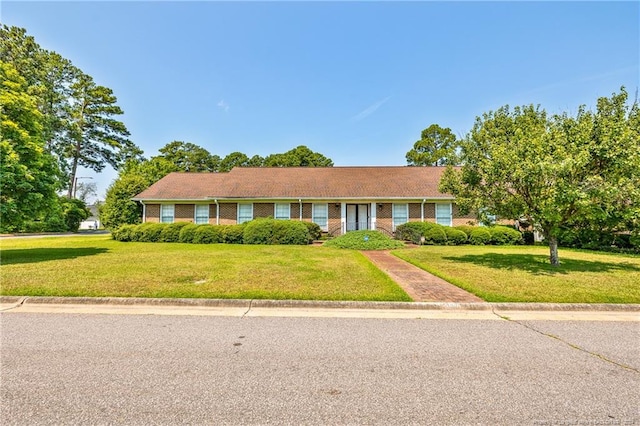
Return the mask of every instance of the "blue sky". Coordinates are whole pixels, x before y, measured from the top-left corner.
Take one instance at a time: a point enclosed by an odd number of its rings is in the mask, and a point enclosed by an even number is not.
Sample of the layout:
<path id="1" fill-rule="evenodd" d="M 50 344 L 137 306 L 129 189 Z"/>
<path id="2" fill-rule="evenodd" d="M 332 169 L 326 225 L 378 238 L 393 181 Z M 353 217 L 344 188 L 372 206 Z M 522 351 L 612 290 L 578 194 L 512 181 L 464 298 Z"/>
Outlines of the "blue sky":
<path id="1" fill-rule="evenodd" d="M 336 165 L 405 165 L 405 155 L 424 129 L 435 122 L 462 137 L 471 129 L 476 116 L 504 105 L 539 104 L 551 113 L 575 112 L 581 103 L 592 107 L 599 96 L 608 96 L 624 85 L 633 96 L 639 84 L 640 30 L 640 2 L 28 2 L 1 1 L 0 21 L 25 28 L 42 47 L 58 52 L 94 78 L 97 83 L 113 89 L 125 114 L 121 118 L 131 132 L 131 139 L 150 157 L 172 140 L 193 142 L 220 156 L 236 151 L 263 156 L 304 145 L 331 158 Z M 106 169 L 100 176 L 86 170 L 81 176 L 93 176 L 99 187 L 100 199 L 117 172 Z"/>

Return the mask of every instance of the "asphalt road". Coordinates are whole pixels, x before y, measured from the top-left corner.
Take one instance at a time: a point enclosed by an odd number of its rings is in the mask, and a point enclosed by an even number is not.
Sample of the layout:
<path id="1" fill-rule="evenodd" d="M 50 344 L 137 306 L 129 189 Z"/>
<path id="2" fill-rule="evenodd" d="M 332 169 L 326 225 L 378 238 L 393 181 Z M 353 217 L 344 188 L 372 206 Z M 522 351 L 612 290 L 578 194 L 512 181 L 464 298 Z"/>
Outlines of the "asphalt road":
<path id="1" fill-rule="evenodd" d="M 543 321 L 400 319 L 229 317 L 11 313 L 1 314 L 1 376 L 0 417 L 3 425 L 22 424 L 431 424 L 628 425 L 640 424 L 640 322 Z"/>

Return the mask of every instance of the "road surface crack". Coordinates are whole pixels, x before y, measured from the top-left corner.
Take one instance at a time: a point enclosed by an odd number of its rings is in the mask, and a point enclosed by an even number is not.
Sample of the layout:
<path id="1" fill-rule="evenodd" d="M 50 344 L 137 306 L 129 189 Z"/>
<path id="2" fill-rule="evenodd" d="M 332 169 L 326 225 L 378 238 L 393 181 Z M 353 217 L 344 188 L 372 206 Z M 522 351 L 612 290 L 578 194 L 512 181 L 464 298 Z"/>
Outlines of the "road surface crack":
<path id="1" fill-rule="evenodd" d="M 251 311 L 252 307 L 253 299 L 249 300 L 249 306 L 247 310 L 245 311 L 241 317 L 241 319 L 244 319 L 247 314 Z"/>
<path id="2" fill-rule="evenodd" d="M 502 319 L 514 323 L 547 337 L 563 343 L 571 348 L 585 353 L 595 357 L 603 361 L 624 369 L 632 371 L 640 374 L 640 370 L 634 367 L 616 361 L 596 352 L 594 352 L 575 344 L 567 341 L 558 336 L 539 330 L 534 327 L 522 322 L 512 319 L 507 316 L 496 313 L 492 307 L 492 313 Z"/>
<path id="3" fill-rule="evenodd" d="M 11 310 L 16 309 L 23 305 L 25 302 L 29 297 L 24 297 L 13 306 L 7 308 L 1 309 L 0 308 L 0 312 L 5 312 Z"/>

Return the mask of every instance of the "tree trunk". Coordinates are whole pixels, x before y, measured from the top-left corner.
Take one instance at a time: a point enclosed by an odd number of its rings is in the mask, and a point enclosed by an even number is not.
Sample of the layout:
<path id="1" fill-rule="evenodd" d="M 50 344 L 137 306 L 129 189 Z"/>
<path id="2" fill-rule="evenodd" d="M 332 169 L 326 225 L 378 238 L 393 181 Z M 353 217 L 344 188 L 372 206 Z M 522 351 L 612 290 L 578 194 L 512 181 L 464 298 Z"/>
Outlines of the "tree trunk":
<path id="1" fill-rule="evenodd" d="M 556 236 L 550 236 L 548 237 L 550 252 L 550 262 L 552 266 L 559 266 L 560 262 L 559 263 L 558 250 L 558 241 Z"/>

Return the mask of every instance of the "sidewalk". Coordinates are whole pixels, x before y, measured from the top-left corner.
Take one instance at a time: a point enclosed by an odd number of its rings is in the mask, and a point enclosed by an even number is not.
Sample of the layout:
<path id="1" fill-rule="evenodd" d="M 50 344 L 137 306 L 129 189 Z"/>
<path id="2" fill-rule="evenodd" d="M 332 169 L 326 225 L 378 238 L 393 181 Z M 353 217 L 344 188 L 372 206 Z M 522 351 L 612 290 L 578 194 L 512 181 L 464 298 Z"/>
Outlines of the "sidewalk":
<path id="1" fill-rule="evenodd" d="M 480 303 L 484 302 L 482 299 L 427 272 L 405 261 L 398 258 L 387 251 L 362 251 L 361 253 L 371 260 L 374 264 L 378 268 L 389 275 L 393 280 L 405 290 L 405 292 L 417 302 L 446 302 L 469 303 Z"/>

